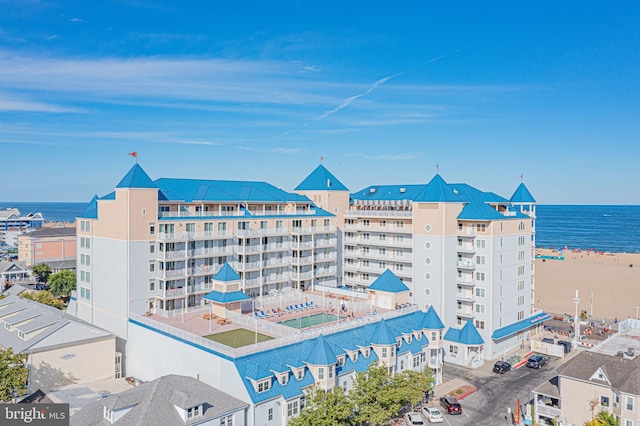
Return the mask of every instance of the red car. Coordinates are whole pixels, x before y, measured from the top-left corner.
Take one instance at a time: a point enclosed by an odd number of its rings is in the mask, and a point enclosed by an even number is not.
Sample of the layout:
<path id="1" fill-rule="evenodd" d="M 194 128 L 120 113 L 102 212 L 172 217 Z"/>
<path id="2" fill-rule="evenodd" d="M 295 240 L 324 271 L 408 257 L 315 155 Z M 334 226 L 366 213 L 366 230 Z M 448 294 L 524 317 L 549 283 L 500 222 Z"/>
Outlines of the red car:
<path id="1" fill-rule="evenodd" d="M 440 399 L 441 405 L 448 414 L 454 415 L 458 415 L 462 414 L 462 408 L 456 398 L 449 396 L 445 396 Z"/>

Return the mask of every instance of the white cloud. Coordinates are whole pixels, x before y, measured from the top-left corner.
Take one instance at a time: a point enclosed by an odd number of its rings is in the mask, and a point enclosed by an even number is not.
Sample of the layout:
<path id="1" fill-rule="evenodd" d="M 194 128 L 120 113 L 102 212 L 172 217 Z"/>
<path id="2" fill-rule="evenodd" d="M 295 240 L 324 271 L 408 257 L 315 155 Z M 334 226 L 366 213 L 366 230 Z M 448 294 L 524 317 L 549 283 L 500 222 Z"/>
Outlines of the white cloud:
<path id="1" fill-rule="evenodd" d="M 279 148 L 275 148 L 267 150 L 267 151 L 271 152 L 284 154 L 291 155 L 297 154 L 303 151 L 301 150 L 303 149 L 295 148 L 289 148 L 277 147 Z"/>
<path id="2" fill-rule="evenodd" d="M 76 108 L 70 108 L 57 105 L 22 99 L 17 99 L 14 97 L 6 97 L 0 94 L 0 111 L 10 111 L 35 112 L 58 113 L 75 113 L 84 112 L 80 109 Z"/>

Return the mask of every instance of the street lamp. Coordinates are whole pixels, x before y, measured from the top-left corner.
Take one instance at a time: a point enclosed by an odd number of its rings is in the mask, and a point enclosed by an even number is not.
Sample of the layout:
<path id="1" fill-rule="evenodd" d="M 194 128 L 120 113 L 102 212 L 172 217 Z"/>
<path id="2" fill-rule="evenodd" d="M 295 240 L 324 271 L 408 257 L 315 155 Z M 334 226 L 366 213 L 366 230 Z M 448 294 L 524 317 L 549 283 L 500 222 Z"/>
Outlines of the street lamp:
<path id="1" fill-rule="evenodd" d="M 593 314 L 593 293 L 590 293 L 590 315 L 592 318 Z"/>
<path id="2" fill-rule="evenodd" d="M 574 300 L 575 305 L 574 328 L 574 339 L 576 343 L 576 346 L 579 340 L 579 336 L 580 330 L 579 326 L 578 307 L 580 300 L 578 296 L 578 290 L 576 290 Z"/>

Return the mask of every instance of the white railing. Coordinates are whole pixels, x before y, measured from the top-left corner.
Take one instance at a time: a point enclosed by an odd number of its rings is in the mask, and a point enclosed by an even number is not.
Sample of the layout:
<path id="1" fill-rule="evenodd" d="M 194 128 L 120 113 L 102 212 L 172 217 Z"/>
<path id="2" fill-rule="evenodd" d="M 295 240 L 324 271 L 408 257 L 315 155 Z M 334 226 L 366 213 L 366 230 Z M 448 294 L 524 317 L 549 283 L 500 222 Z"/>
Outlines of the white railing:
<path id="1" fill-rule="evenodd" d="M 291 264 L 294 265 L 308 265 L 312 263 L 313 263 L 313 259 L 309 256 L 305 257 L 292 257 L 291 260 Z"/>
<path id="2" fill-rule="evenodd" d="M 314 261 L 322 262 L 325 261 L 332 261 L 337 259 L 337 253 L 333 252 L 334 253 L 324 254 L 319 254 L 314 256 Z"/>
<path id="3" fill-rule="evenodd" d="M 290 276 L 292 280 L 300 281 L 301 280 L 306 280 L 312 278 L 312 272 L 308 271 L 310 272 L 292 272 Z"/>
<path id="4" fill-rule="evenodd" d="M 475 263 L 470 261 L 457 261 L 457 265 L 458 267 L 467 268 L 475 268 Z"/>
<path id="5" fill-rule="evenodd" d="M 269 243 L 265 245 L 263 245 L 263 250 L 286 250 L 290 248 L 290 243 L 286 243 L 282 242 L 284 243 Z"/>
<path id="6" fill-rule="evenodd" d="M 169 259 L 184 258 L 186 253 L 183 249 L 179 251 L 160 251 L 160 258 L 163 259 Z"/>
<path id="7" fill-rule="evenodd" d="M 241 270 L 239 271 L 253 270 L 260 269 L 261 265 L 261 261 L 254 261 L 252 262 L 243 262 L 245 263 L 236 262 L 236 269 Z"/>
<path id="8" fill-rule="evenodd" d="M 244 279 L 242 282 L 244 287 L 256 287 L 260 285 L 261 284 L 261 280 L 259 277 L 255 277 L 255 278 Z"/>
<path id="9" fill-rule="evenodd" d="M 385 217 L 412 217 L 412 210 L 345 210 L 345 216 L 356 216 Z"/>
<path id="10" fill-rule="evenodd" d="M 335 246 L 337 242 L 337 240 L 333 238 L 329 239 L 319 239 L 314 242 L 314 246 L 316 247 L 320 247 Z"/>
<path id="11" fill-rule="evenodd" d="M 313 242 L 311 241 L 308 241 L 304 242 L 291 242 L 291 248 L 294 249 L 310 248 L 313 246 Z"/>
<path id="12" fill-rule="evenodd" d="M 158 213 L 159 218 L 174 218 L 205 217 L 209 217 L 222 216 L 226 217 L 241 216 L 246 216 L 245 211 L 215 211 L 210 210 L 206 211 L 199 211 L 195 212 L 189 211 L 162 211 Z"/>
<path id="13" fill-rule="evenodd" d="M 255 253 L 261 251 L 261 246 L 259 245 L 238 245 L 236 251 L 239 253 Z"/>
<path id="14" fill-rule="evenodd" d="M 169 270 L 159 271 L 159 274 L 161 278 L 184 278 L 186 270 L 184 269 L 180 269 L 176 270 Z"/>
<path id="15" fill-rule="evenodd" d="M 237 237 L 263 236 L 269 236 L 288 235 L 288 228 L 259 228 L 261 229 L 237 230 Z"/>
<path id="16" fill-rule="evenodd" d="M 546 404 L 536 404 L 536 408 L 535 409 L 538 414 L 541 414 L 553 417 L 560 416 L 561 414 L 561 409 L 545 405 Z"/>

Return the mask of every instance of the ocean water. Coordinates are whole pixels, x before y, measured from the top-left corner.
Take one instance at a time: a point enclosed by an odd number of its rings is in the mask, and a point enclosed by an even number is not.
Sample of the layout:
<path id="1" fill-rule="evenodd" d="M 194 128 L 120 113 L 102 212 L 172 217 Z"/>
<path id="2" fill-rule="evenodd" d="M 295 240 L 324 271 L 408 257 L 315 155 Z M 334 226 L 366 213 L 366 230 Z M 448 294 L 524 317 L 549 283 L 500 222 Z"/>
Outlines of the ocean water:
<path id="1" fill-rule="evenodd" d="M 571 249 L 595 249 L 599 251 L 636 253 L 640 251 L 640 206 L 608 205 L 537 205 L 536 236 L 536 246 L 545 248 L 549 247 L 558 248 L 566 246 Z"/>
<path id="2" fill-rule="evenodd" d="M 536 235 L 536 246 L 545 248 L 549 247 L 558 248 L 566 246 L 572 249 L 593 249 L 610 252 L 626 252 L 631 253 L 640 252 L 640 206 L 631 206 L 615 205 L 611 206 L 599 205 L 537 205 Z M 23 202 L 0 202 L 0 209 L 11 208 L 18 208 L 22 214 L 41 212 L 47 221 L 62 221 L 73 222 L 84 210 L 88 203 L 62 202 L 31 203 Z"/>

